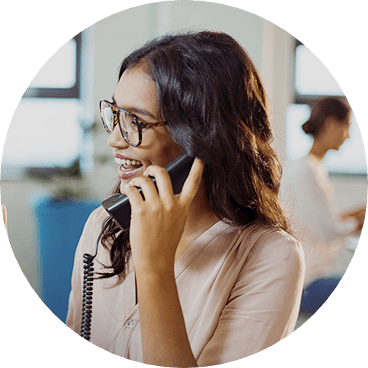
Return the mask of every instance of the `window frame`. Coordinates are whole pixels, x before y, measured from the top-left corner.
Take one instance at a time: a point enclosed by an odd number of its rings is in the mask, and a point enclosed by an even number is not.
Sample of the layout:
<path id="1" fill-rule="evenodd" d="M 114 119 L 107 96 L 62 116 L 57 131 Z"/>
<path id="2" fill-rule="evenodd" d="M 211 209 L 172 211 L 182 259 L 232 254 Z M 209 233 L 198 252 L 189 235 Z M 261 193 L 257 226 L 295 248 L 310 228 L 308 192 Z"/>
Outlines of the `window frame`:
<path id="1" fill-rule="evenodd" d="M 75 55 L 75 82 L 73 86 L 68 88 L 62 87 L 55 88 L 51 87 L 28 87 L 21 98 L 20 102 L 34 100 L 42 101 L 53 100 L 73 100 L 82 105 L 90 105 L 91 96 L 87 95 L 85 90 L 86 66 L 83 60 L 83 56 L 86 52 L 86 46 L 90 41 L 90 37 L 84 30 L 73 37 L 75 41 L 76 50 Z M 50 166 L 39 164 L 28 166 L 8 165 L 3 161 L 1 165 L 1 180 L 16 181 L 23 180 L 27 178 L 31 178 L 42 181 L 57 175 L 67 176 L 77 178 L 83 177 L 81 176 L 92 169 L 90 163 L 86 163 L 82 152 L 69 164 Z M 90 116 L 85 117 L 80 123 L 82 131 L 84 143 L 91 139 L 91 135 L 93 123 L 93 118 Z"/>
<path id="2" fill-rule="evenodd" d="M 341 98 L 345 97 L 344 95 L 340 95 L 322 94 L 324 95 L 312 94 L 305 95 L 303 94 L 299 94 L 296 89 L 295 84 L 296 62 L 294 64 L 294 74 L 293 72 L 294 79 L 293 83 L 294 93 L 294 104 L 306 104 L 311 106 L 315 101 L 321 100 L 327 98 Z M 304 44 L 297 39 L 295 39 L 294 54 L 294 58 L 296 61 L 296 51 L 298 46 L 304 46 Z"/>
<path id="3" fill-rule="evenodd" d="M 64 98 L 71 99 L 80 99 L 81 81 L 81 59 L 82 41 L 81 32 L 72 38 L 76 43 L 76 72 L 75 79 L 76 81 L 74 86 L 70 88 L 58 88 L 36 87 L 28 87 L 24 94 L 21 98 L 55 98 L 60 99 Z"/>

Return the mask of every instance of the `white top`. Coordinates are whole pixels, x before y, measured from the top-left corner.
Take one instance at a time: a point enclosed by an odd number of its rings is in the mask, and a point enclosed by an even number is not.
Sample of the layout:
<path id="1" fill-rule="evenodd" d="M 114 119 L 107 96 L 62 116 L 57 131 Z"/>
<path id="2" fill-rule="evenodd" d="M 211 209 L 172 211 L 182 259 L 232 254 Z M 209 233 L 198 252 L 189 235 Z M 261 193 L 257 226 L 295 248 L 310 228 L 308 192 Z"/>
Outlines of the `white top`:
<path id="1" fill-rule="evenodd" d="M 281 190 L 281 197 L 290 216 L 296 232 L 296 236 L 302 244 L 305 252 L 306 264 L 306 271 L 305 284 L 308 285 L 316 279 L 325 275 L 331 270 L 338 255 L 345 244 L 344 239 L 357 228 L 357 222 L 353 217 L 346 220 L 340 220 L 333 187 L 329 180 L 327 171 L 322 161 L 317 160 L 314 155 L 308 154 L 307 156 L 285 166 Z"/>
<path id="2" fill-rule="evenodd" d="M 282 231 L 254 224 L 239 229 L 219 221 L 197 239 L 175 263 L 175 275 L 181 305 L 192 351 L 200 366 L 215 365 L 232 361 L 255 353 L 272 345 L 288 335 L 294 330 L 299 311 L 304 275 L 304 260 L 302 247 L 294 238 Z M 127 278 L 116 286 L 117 276 L 109 280 L 95 280 L 93 292 L 93 310 L 91 342 L 110 352 L 139 362 L 143 361 L 139 316 L 139 304 L 136 304 L 136 291 L 134 271 L 130 260 Z M 82 258 L 85 251 L 94 255 L 96 242 L 106 212 L 100 207 L 89 217 L 76 252 L 67 320 L 67 325 L 79 334 L 81 321 L 83 263 Z M 100 263 L 109 264 L 109 253 L 100 246 L 95 264 L 95 271 L 104 271 Z"/>

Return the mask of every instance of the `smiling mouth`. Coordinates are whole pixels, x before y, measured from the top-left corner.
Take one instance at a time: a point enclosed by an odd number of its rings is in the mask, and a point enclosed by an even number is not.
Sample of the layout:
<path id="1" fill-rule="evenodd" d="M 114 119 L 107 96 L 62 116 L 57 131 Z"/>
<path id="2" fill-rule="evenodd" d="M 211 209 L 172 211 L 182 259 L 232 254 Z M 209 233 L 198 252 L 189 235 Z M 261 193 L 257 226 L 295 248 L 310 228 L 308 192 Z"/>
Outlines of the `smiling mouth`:
<path id="1" fill-rule="evenodd" d="M 115 157 L 115 162 L 120 165 L 121 169 L 125 170 L 126 171 L 133 171 L 138 169 L 142 167 L 144 165 L 139 161 L 137 160 L 123 159 Z"/>

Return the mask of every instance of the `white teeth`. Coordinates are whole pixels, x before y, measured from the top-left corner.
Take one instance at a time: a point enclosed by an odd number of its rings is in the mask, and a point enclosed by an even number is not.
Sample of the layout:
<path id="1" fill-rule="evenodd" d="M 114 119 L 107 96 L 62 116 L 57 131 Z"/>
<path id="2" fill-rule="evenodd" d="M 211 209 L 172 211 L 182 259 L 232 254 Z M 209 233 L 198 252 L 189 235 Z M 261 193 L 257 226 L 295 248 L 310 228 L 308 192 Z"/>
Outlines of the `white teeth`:
<path id="1" fill-rule="evenodd" d="M 115 157 L 115 162 L 120 165 L 121 165 L 125 168 L 128 168 L 130 166 L 142 166 L 142 164 L 141 162 L 137 160 L 123 159 Z"/>

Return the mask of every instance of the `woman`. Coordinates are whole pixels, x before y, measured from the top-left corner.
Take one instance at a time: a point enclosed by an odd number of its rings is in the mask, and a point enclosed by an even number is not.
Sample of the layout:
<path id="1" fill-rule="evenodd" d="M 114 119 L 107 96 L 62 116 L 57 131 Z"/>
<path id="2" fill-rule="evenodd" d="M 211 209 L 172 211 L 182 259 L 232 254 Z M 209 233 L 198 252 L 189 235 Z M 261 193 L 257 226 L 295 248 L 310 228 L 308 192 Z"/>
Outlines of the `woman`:
<path id="1" fill-rule="evenodd" d="M 349 129 L 352 117 L 350 107 L 341 100 L 333 98 L 327 98 L 319 101 L 313 106 L 310 119 L 301 126 L 305 133 L 313 136 L 313 145 L 307 156 L 291 164 L 285 171 L 285 177 L 282 191 L 286 204 L 290 209 L 295 225 L 295 230 L 304 248 L 306 260 L 306 269 L 305 286 L 309 285 L 314 281 L 327 275 L 331 270 L 339 254 L 345 244 L 344 239 L 362 228 L 365 212 L 364 208 L 343 214 L 338 211 L 332 185 L 328 178 L 328 173 L 323 163 L 323 159 L 329 150 L 338 150 L 349 136 Z M 334 289 L 337 281 L 330 280 L 328 284 Z"/>
<path id="2" fill-rule="evenodd" d="M 101 102 L 103 120 L 110 134 L 108 143 L 113 149 L 120 179 L 116 191 L 127 194 L 132 208 L 130 231 L 122 231 L 113 223 L 105 230 L 97 257 L 99 273 L 103 279 L 94 281 L 92 330 L 91 341 L 106 350 L 133 360 L 163 366 L 206 366 L 227 362 L 253 354 L 275 343 L 293 331 L 298 313 L 303 279 L 303 255 L 299 243 L 287 233 L 288 224 L 278 202 L 280 169 L 277 158 L 270 145 L 272 135 L 267 113 L 266 96 L 258 73 L 244 50 L 229 35 L 213 32 L 202 32 L 195 34 L 171 35 L 152 41 L 123 60 L 113 102 Z M 92 214 L 86 225 L 76 253 L 67 325 L 80 332 L 81 314 L 82 254 L 94 252 L 95 242 L 108 214 L 101 207 Z M 196 158 L 181 193 L 174 196 L 165 166 L 183 151 Z M 156 188 L 149 177 L 156 177 Z M 204 162 L 208 168 L 202 178 Z M 139 194 L 137 187 L 142 189 L 144 198 Z M 143 128 L 140 134 L 137 124 Z"/>

